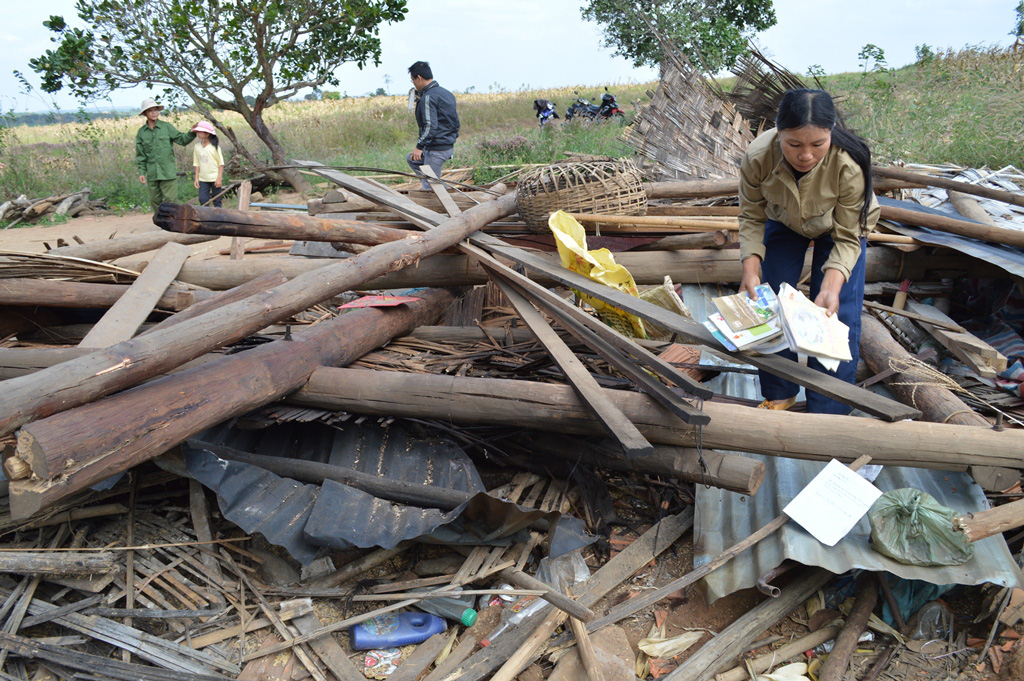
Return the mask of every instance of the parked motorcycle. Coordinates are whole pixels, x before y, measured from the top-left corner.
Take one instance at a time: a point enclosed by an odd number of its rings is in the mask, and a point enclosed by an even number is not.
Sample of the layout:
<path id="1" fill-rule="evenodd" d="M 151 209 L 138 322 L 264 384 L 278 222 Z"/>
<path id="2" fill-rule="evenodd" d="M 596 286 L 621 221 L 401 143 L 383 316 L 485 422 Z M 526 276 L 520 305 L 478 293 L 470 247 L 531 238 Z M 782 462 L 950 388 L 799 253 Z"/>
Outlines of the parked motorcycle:
<path id="1" fill-rule="evenodd" d="M 559 119 L 556 109 L 556 103 L 543 99 L 536 99 L 534 102 L 534 108 L 536 112 L 536 116 L 539 120 L 539 124 L 542 128 L 549 119 Z"/>
<path id="2" fill-rule="evenodd" d="M 566 122 L 575 118 L 581 118 L 587 120 L 605 120 L 613 118 L 625 119 L 625 112 L 619 108 L 615 96 L 606 90 L 602 96 L 600 105 L 595 105 L 582 96 L 578 96 L 574 103 L 568 107 L 566 114 Z M 579 95 L 578 91 L 573 93 Z"/>

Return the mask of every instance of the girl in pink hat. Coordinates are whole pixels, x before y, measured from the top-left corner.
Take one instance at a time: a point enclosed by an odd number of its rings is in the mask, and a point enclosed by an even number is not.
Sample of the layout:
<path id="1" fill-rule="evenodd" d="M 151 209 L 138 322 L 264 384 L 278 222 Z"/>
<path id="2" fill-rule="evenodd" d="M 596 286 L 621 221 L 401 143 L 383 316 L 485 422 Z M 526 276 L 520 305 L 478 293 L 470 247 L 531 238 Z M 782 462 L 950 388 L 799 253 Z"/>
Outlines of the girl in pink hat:
<path id="1" fill-rule="evenodd" d="M 206 205 L 210 200 L 211 195 L 217 195 L 222 185 L 224 165 L 223 157 L 220 150 L 216 132 L 212 124 L 206 121 L 199 121 L 192 129 L 200 142 L 194 147 L 193 162 L 195 170 L 194 186 L 198 189 L 200 205 Z M 222 203 L 221 196 L 213 199 L 213 207 L 221 208 Z"/>

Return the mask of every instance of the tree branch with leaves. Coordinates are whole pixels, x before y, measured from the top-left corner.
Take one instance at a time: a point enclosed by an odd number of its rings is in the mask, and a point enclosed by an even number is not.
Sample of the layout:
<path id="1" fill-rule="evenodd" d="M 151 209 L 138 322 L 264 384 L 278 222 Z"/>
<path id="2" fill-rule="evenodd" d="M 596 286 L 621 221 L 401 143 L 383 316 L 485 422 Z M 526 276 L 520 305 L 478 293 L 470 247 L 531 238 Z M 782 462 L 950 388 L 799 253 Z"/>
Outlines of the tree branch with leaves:
<path id="1" fill-rule="evenodd" d="M 662 58 L 661 45 L 644 20 L 648 20 L 696 64 L 706 71 L 713 72 L 732 66 L 738 57 L 746 52 L 747 41 L 755 32 L 767 29 L 777 22 L 771 0 L 588 0 L 581 9 L 582 17 L 603 25 L 605 46 L 613 50 L 615 54 L 631 60 L 635 66 L 659 66 Z"/>
<path id="2" fill-rule="evenodd" d="M 165 104 L 188 106 L 210 120 L 248 161 L 259 168 L 258 155 L 242 146 L 234 133 L 216 114 L 220 110 L 239 114 L 266 147 L 272 166 L 287 166 L 287 152 L 262 118 L 266 109 L 306 88 L 340 84 L 333 72 L 344 63 L 380 64 L 381 47 L 378 32 L 380 24 L 404 20 L 407 0 L 248 0 L 239 3 L 220 0 L 78 0 L 75 11 L 82 27 L 71 27 L 62 16 L 52 16 L 43 24 L 54 32 L 55 48 L 28 63 L 42 77 L 42 90 L 52 93 L 65 89 L 84 102 L 107 97 L 115 89 L 139 86 L 163 88 Z M 310 188 L 303 176 L 295 169 L 282 169 L 276 173 L 300 192 Z"/>

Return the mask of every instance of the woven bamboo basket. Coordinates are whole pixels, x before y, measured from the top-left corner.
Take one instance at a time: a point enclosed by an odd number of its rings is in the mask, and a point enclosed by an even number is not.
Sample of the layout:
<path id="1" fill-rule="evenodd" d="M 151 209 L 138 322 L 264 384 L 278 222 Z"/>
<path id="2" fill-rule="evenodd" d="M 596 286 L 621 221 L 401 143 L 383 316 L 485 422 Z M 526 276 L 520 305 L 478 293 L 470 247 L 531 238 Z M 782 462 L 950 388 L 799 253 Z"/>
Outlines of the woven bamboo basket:
<path id="1" fill-rule="evenodd" d="M 612 215 L 646 215 L 647 201 L 640 171 L 630 159 L 559 163 L 536 168 L 522 176 L 517 187 L 517 207 L 519 215 L 530 230 L 536 233 L 548 233 L 548 215 L 559 210 L 567 212 Z"/>

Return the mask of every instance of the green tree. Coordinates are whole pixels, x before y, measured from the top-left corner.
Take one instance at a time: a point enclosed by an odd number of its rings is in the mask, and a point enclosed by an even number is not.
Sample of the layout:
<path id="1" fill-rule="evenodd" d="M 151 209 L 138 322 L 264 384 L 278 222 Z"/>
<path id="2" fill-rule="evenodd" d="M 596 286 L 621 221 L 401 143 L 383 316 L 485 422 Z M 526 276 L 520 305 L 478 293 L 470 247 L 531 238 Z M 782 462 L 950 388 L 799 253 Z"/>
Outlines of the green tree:
<path id="1" fill-rule="evenodd" d="M 1016 17 L 1014 23 L 1013 29 L 1009 34 L 1015 38 L 1015 49 L 1024 44 L 1024 0 L 1021 0 L 1015 10 Z"/>
<path id="2" fill-rule="evenodd" d="M 43 24 L 55 32 L 56 47 L 28 63 L 42 78 L 43 90 L 53 93 L 65 88 L 84 101 L 105 97 L 114 89 L 141 85 L 150 88 L 162 86 L 166 103 L 186 106 L 204 115 L 255 168 L 263 165 L 252 151 L 241 144 L 231 128 L 217 119 L 217 111 L 237 111 L 269 151 L 273 166 L 287 165 L 286 151 L 262 118 L 266 109 L 306 88 L 317 88 L 326 84 L 339 85 L 333 72 L 345 62 L 380 64 L 379 24 L 404 20 L 407 0 L 122 0 L 78 0 L 75 11 L 84 28 L 73 28 L 60 16 L 52 16 Z M 306 191 L 310 185 L 296 170 L 284 169 L 278 174 L 299 191 Z"/>
<path id="3" fill-rule="evenodd" d="M 713 72 L 733 65 L 738 57 L 745 53 L 748 38 L 758 31 L 764 30 L 777 23 L 771 0 L 587 0 L 581 11 L 584 18 L 602 24 L 604 33 L 604 44 L 616 54 L 630 59 L 636 66 L 661 64 L 662 48 L 645 20 L 649 21 L 681 50 L 705 70 Z"/>

